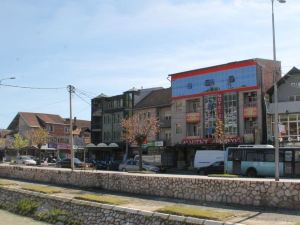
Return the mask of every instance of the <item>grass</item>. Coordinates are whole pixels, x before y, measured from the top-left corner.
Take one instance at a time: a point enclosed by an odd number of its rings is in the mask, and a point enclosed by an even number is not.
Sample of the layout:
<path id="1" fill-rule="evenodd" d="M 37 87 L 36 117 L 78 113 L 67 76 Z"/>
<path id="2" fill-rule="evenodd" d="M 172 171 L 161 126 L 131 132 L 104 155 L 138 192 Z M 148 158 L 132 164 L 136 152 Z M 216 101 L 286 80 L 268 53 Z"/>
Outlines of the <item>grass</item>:
<path id="1" fill-rule="evenodd" d="M 241 177 L 239 175 L 229 174 L 209 174 L 208 177 L 217 177 L 232 178 L 236 178 Z"/>
<path id="2" fill-rule="evenodd" d="M 95 202 L 106 204 L 115 205 L 119 205 L 128 203 L 128 201 L 126 200 L 115 197 L 109 196 L 98 195 L 90 194 L 83 194 L 81 195 L 73 197 L 76 199 Z"/>
<path id="3" fill-rule="evenodd" d="M 17 184 L 10 181 L 4 180 L 0 180 L 0 186 L 12 185 Z"/>
<path id="4" fill-rule="evenodd" d="M 39 206 L 40 205 L 36 202 L 30 199 L 22 199 L 18 201 L 15 208 L 15 212 L 21 215 L 28 216 L 29 216 L 33 215 L 36 210 Z"/>
<path id="5" fill-rule="evenodd" d="M 61 191 L 60 189 L 56 188 L 49 187 L 37 185 L 23 185 L 22 184 L 21 189 L 26 190 L 48 194 L 60 193 Z"/>
<path id="6" fill-rule="evenodd" d="M 207 210 L 198 208 L 181 206 L 174 205 L 172 206 L 167 206 L 163 208 L 157 210 L 157 212 L 182 216 L 197 217 L 195 218 L 207 219 L 223 221 L 223 220 L 234 216 L 233 214 L 225 212 L 220 212 L 212 210 Z"/>

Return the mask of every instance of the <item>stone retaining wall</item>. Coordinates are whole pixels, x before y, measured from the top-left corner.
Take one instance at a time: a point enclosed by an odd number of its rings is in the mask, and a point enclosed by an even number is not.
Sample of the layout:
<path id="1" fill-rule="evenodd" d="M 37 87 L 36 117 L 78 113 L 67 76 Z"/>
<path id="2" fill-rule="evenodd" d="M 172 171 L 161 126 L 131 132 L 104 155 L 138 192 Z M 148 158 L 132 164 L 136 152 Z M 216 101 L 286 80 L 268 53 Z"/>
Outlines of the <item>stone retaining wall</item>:
<path id="1" fill-rule="evenodd" d="M 200 224 L 205 225 L 223 225 L 223 222 L 212 221 L 188 217 L 176 216 L 154 212 L 142 211 L 116 206 L 114 206 L 97 203 L 82 201 L 74 199 L 69 199 L 37 193 L 33 193 L 33 192 L 2 187 L 0 187 L 0 206 L 7 208 L 17 205 L 19 200 L 25 199 L 29 199 L 39 204 L 35 214 L 48 212 L 52 209 L 61 210 L 67 213 L 68 218 L 70 218 L 78 224 L 83 225 L 97 225 L 101 224 L 106 225 L 150 225 L 196 225 Z M 56 224 L 64 225 L 69 222 L 57 222 Z M 230 225 L 232 223 L 225 223 L 226 225 Z"/>
<path id="2" fill-rule="evenodd" d="M 161 174 L 152 174 L 146 175 L 104 171 L 73 171 L 66 169 L 47 168 L 0 165 L 0 177 L 13 178 L 64 185 L 70 185 L 80 187 L 93 187 L 113 191 L 156 196 L 211 202 L 216 202 L 228 204 L 234 203 L 235 204 L 255 206 L 300 209 L 300 181 L 282 180 L 278 182 L 268 179 L 224 178 L 212 178 L 196 176 L 167 175 Z"/>

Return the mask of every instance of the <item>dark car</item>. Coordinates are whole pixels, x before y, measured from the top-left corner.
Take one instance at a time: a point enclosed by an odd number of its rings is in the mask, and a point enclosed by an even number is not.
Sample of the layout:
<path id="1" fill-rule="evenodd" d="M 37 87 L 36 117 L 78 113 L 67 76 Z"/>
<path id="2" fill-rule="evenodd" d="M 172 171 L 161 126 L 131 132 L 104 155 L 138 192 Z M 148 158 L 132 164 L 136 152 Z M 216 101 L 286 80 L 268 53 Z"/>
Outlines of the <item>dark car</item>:
<path id="1" fill-rule="evenodd" d="M 98 160 L 92 160 L 91 162 L 94 167 L 98 170 L 107 170 L 109 169 L 108 164 L 106 161 Z"/>
<path id="2" fill-rule="evenodd" d="M 204 175 L 213 174 L 223 174 L 224 172 L 224 161 L 218 161 L 214 163 L 209 166 L 205 167 L 202 168 L 198 170 L 198 173 L 201 174 L 206 174 Z"/>
<path id="3" fill-rule="evenodd" d="M 57 167 L 64 168 L 71 168 L 71 159 L 67 158 L 62 160 L 61 160 L 56 163 Z M 74 167 L 79 168 L 80 168 L 84 167 L 84 163 L 79 160 L 78 158 L 74 158 Z"/>

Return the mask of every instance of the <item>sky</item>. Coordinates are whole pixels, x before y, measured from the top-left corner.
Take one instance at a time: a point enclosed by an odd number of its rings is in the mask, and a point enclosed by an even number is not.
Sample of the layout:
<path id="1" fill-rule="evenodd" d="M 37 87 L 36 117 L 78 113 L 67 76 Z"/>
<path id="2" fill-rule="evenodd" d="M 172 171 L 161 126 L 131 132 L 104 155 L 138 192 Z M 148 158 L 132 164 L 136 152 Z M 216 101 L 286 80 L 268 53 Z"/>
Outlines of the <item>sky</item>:
<path id="1" fill-rule="evenodd" d="M 77 89 L 73 99 L 73 115 L 80 119 L 90 119 L 90 99 L 102 93 L 109 96 L 117 95 L 132 88 L 170 87 L 170 82 L 167 78 L 169 74 L 252 58 L 273 59 L 272 43 L 271 0 L 83 0 L 0 0 L 0 80 L 2 84 L 30 87 L 55 88 L 60 89 L 26 89 L 0 86 L 1 103 L 0 118 L 0 128 L 6 128 L 18 112 L 36 112 L 58 114 L 64 117 L 69 117 L 69 97 L 66 87 L 71 84 Z M 277 59 L 281 61 L 283 74 L 287 72 L 294 66 L 300 68 L 299 42 L 300 30 L 300 0 L 287 0 L 287 4 L 280 4 L 275 0 L 274 6 L 275 12 Z M 12 80 L 1 80 L 12 76 L 16 78 Z"/>

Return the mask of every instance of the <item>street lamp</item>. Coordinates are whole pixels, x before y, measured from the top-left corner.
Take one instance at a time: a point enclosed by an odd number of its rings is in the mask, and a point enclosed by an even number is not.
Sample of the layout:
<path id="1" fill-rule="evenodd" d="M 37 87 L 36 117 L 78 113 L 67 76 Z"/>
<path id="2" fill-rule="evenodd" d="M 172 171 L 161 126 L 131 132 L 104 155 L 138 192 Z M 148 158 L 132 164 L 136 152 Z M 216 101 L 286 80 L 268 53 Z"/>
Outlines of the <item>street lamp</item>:
<path id="1" fill-rule="evenodd" d="M 17 79 L 14 77 L 9 77 L 1 79 L 0 80 L 0 86 L 2 83 L 2 81 L 12 79 Z"/>
<path id="2" fill-rule="evenodd" d="M 275 33 L 274 13 L 274 0 L 271 0 L 272 6 L 272 26 L 273 46 L 273 63 L 274 69 L 273 73 L 274 91 L 274 117 L 274 128 L 275 150 L 275 181 L 279 181 L 279 149 L 278 130 L 278 91 L 276 75 L 277 75 L 276 64 L 276 52 Z M 280 3 L 286 3 L 286 0 L 276 0 Z"/>

